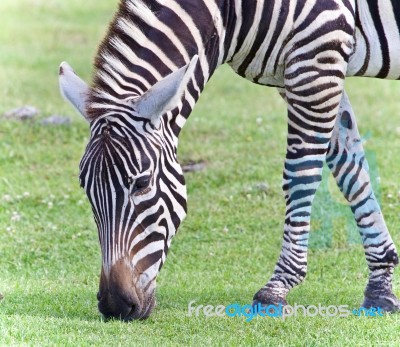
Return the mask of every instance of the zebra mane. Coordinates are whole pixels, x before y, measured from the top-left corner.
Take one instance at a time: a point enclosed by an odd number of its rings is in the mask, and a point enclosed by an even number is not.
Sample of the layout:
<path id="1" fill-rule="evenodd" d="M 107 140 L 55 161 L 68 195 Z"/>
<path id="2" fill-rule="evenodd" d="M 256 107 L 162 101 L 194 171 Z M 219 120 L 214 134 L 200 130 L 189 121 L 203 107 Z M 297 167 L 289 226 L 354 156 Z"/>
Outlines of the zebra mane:
<path id="1" fill-rule="evenodd" d="M 101 116 L 106 105 L 121 103 L 121 100 L 129 100 L 141 95 L 153 84 L 162 77 L 159 72 L 135 54 L 135 48 L 145 47 L 149 44 L 146 35 L 141 26 L 141 22 L 153 28 L 156 15 L 155 13 L 158 6 L 156 1 L 130 0 L 122 0 L 119 5 L 119 8 L 110 24 L 106 35 L 99 46 L 95 59 L 92 84 L 89 90 L 88 101 L 86 107 L 86 111 L 89 119 L 94 120 Z M 145 79 L 142 73 L 137 73 L 146 68 L 148 72 Z"/>
<path id="2" fill-rule="evenodd" d="M 151 4 L 141 0 L 135 1 L 137 0 L 122 0 L 121 5 L 128 9 L 130 13 L 134 14 L 140 17 L 149 24 L 154 22 L 154 13 L 151 8 Z"/>

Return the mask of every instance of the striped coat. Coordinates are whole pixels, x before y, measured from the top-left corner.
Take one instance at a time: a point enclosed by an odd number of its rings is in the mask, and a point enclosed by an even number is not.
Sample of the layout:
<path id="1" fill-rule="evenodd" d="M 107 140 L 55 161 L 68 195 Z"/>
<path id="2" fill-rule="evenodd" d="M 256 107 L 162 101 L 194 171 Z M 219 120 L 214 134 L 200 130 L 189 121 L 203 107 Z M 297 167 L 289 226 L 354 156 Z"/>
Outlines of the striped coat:
<path id="1" fill-rule="evenodd" d="M 283 187 L 286 205 L 282 250 L 272 276 L 254 297 L 255 303 L 269 304 L 286 303 L 287 292 L 305 278 L 307 267 L 307 250 L 312 202 L 321 179 L 322 165 L 326 161 L 352 210 L 362 238 L 370 274 L 363 306 L 379 306 L 387 311 L 394 311 L 400 308 L 391 286 L 393 270 L 398 261 L 398 256 L 372 189 L 365 157 L 352 108 L 344 90 L 345 76 L 363 76 L 392 79 L 400 79 L 400 6 L 397 1 L 353 0 L 123 0 L 97 53 L 93 86 L 87 86 L 65 62 L 60 66 L 60 83 L 63 94 L 90 123 L 91 137 L 80 165 L 80 181 L 88 196 L 98 228 L 103 260 L 98 298 L 100 311 L 106 316 L 119 317 L 126 320 L 148 317 L 154 306 L 154 292 L 157 274 L 165 260 L 171 240 L 186 214 L 186 186 L 176 155 L 179 134 L 207 82 L 217 67 L 226 62 L 238 74 L 255 83 L 275 87 L 286 101 L 288 129 L 287 150 L 283 173 Z"/>

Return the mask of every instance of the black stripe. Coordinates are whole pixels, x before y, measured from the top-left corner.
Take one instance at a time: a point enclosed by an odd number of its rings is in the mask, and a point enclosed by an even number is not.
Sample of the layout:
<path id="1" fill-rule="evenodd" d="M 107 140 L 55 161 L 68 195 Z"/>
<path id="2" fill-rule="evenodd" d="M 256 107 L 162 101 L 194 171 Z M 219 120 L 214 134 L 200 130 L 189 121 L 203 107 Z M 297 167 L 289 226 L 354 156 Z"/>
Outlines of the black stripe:
<path id="1" fill-rule="evenodd" d="M 396 0 L 391 0 L 392 5 L 393 9 L 393 11 L 397 26 L 399 32 L 400 34 L 400 1 Z"/>
<path id="2" fill-rule="evenodd" d="M 356 28 L 358 28 L 360 32 L 364 39 L 366 46 L 366 56 L 363 64 L 361 68 L 355 74 L 355 76 L 363 76 L 365 73 L 368 67 L 370 60 L 371 56 L 371 52 L 370 43 L 368 39 L 366 34 L 363 29 L 360 18 L 360 14 L 358 10 L 356 12 L 355 22 Z M 356 48 L 357 51 L 357 46 Z M 357 45 L 357 41 L 356 44 Z"/>
<path id="3" fill-rule="evenodd" d="M 286 23 L 288 17 L 291 0 L 283 0 L 280 7 L 279 12 L 279 16 L 276 25 L 274 29 L 274 33 L 270 42 L 269 41 L 269 46 L 265 54 L 262 64 L 261 72 L 253 79 L 257 83 L 262 76 L 273 50 L 276 46 L 277 41 L 278 43 L 278 38 L 282 31 Z"/>
<path id="4" fill-rule="evenodd" d="M 256 14 L 257 1 L 248 1 L 245 6 L 241 6 L 241 15 L 242 21 L 241 28 L 240 28 L 237 40 L 237 44 L 234 53 L 233 57 L 239 52 L 242 47 L 245 40 L 249 33 L 250 29 L 254 22 L 255 12 Z"/>
<path id="5" fill-rule="evenodd" d="M 367 0 L 367 2 L 372 19 L 374 23 L 374 26 L 376 30 L 378 35 L 381 48 L 382 56 L 382 66 L 379 72 L 375 77 L 382 78 L 386 78 L 388 75 L 390 67 L 390 62 L 389 45 L 387 39 L 385 35 L 384 27 L 380 16 L 378 2 L 377 0 Z"/>
<path id="6" fill-rule="evenodd" d="M 260 21 L 258 24 L 258 27 L 256 37 L 250 50 L 247 54 L 245 58 L 237 70 L 237 73 L 242 76 L 246 76 L 245 75 L 246 70 L 250 64 L 253 60 L 257 52 L 264 41 L 266 34 L 270 28 L 270 24 L 273 12 L 273 8 L 274 2 L 272 1 L 265 1 Z"/>

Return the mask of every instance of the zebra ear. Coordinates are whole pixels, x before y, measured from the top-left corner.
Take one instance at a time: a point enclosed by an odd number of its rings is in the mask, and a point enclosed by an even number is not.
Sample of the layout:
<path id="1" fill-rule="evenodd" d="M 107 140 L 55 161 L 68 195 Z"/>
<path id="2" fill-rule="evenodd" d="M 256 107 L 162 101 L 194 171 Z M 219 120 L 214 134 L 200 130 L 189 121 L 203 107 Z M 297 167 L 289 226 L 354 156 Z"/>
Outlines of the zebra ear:
<path id="1" fill-rule="evenodd" d="M 133 108 L 137 111 L 140 116 L 150 119 L 153 124 L 157 127 L 160 125 L 162 115 L 173 109 L 177 106 L 188 83 L 193 74 L 198 59 L 198 55 L 195 55 L 188 64 L 174 72 L 173 72 L 158 82 L 154 85 L 140 97 L 133 101 Z"/>
<path id="2" fill-rule="evenodd" d="M 79 113 L 86 119 L 88 119 L 86 113 L 85 107 L 89 88 L 85 82 L 77 76 L 69 64 L 65 62 L 62 62 L 59 68 L 59 84 L 61 93 L 64 98 L 72 104 Z"/>

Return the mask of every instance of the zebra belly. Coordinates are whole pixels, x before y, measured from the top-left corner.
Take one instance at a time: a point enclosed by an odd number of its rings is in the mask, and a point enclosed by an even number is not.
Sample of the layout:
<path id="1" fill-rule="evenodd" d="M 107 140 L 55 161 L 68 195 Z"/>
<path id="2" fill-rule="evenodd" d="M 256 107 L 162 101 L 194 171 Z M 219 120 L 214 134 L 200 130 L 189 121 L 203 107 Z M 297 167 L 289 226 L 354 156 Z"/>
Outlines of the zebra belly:
<path id="1" fill-rule="evenodd" d="M 397 0 L 374 1 L 368 0 L 359 0 L 357 3 L 356 22 L 355 37 L 355 48 L 354 52 L 350 58 L 347 72 L 347 76 L 361 76 L 382 78 L 389 79 L 400 79 L 400 6 Z"/>
<path id="2" fill-rule="evenodd" d="M 260 1 L 248 0 L 243 2 L 243 6 L 249 6 L 254 7 L 254 15 L 250 18 L 243 18 L 242 21 L 252 23 L 249 29 L 243 32 L 239 32 L 240 42 L 234 53 L 227 62 L 237 74 L 253 82 L 258 84 L 276 87 L 284 87 L 284 47 L 281 46 L 287 43 L 286 41 L 293 28 L 293 19 L 297 0 L 289 0 L 285 2 L 277 1 Z"/>
<path id="3" fill-rule="evenodd" d="M 242 63 L 235 59 L 226 63 L 239 75 L 244 78 L 254 83 L 267 86 L 284 88 L 284 65 L 283 61 L 279 61 L 279 57 L 276 55 L 267 60 L 265 66 L 262 66 L 263 59 L 262 55 L 261 57 L 256 55 L 254 58 L 250 59 L 251 61 L 245 70 L 241 70 Z M 248 57 L 244 58 L 248 60 Z M 262 47 L 259 48 L 262 50 Z"/>

